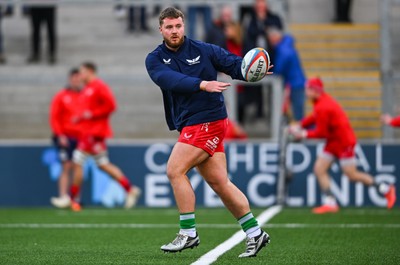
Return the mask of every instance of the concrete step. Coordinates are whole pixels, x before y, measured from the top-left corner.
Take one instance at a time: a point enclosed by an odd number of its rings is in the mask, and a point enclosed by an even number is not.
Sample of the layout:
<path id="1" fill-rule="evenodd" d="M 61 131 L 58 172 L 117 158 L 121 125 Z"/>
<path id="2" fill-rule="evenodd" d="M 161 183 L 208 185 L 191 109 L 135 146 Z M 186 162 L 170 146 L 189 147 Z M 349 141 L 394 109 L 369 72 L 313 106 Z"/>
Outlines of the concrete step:
<path id="1" fill-rule="evenodd" d="M 322 69 L 318 69 L 320 70 L 307 71 L 307 75 L 310 76 L 319 76 L 329 80 L 330 79 L 337 79 L 344 80 L 342 79 L 355 80 L 376 80 L 380 78 L 380 71 L 376 70 L 360 71 L 345 71 L 341 70 L 331 71 L 326 71 Z"/>
<path id="2" fill-rule="evenodd" d="M 303 66 L 308 70 L 314 69 L 325 70 L 345 69 L 361 71 L 362 70 L 373 70 L 377 69 L 380 65 L 380 63 L 379 62 L 375 62 L 353 61 L 350 62 L 346 61 L 327 61 L 329 60 L 321 61 L 315 61 L 305 60 L 307 61 L 303 61 Z"/>
<path id="3" fill-rule="evenodd" d="M 381 27 L 376 23 L 359 23 L 351 24 L 345 23 L 341 24 L 325 23 L 298 23 L 289 25 L 289 29 L 294 32 L 311 31 L 315 32 L 320 31 L 324 33 L 337 33 L 352 32 L 356 32 L 361 33 L 371 31 L 378 31 Z"/>
<path id="4" fill-rule="evenodd" d="M 327 92 L 339 100 L 350 98 L 370 99 L 371 100 L 380 100 L 381 96 L 381 92 L 380 90 L 362 91 L 363 92 L 356 90 L 336 90 L 332 89 L 330 90 L 326 90 Z"/>
<path id="5" fill-rule="evenodd" d="M 350 50 L 354 49 L 355 50 L 363 50 L 367 51 L 372 50 L 376 50 L 380 48 L 380 47 L 379 43 L 371 42 L 316 42 L 311 41 L 309 42 L 300 42 L 296 44 L 296 46 L 300 51 L 313 50 L 317 50 L 321 49 L 326 50 L 336 50 L 341 49 Z"/>
<path id="6" fill-rule="evenodd" d="M 356 137 L 359 139 L 381 139 L 383 135 L 382 133 L 382 129 L 380 128 L 375 128 L 377 129 L 369 130 L 371 129 L 365 130 L 367 129 L 361 130 L 355 130 Z"/>
<path id="7" fill-rule="evenodd" d="M 369 42 L 374 41 L 379 41 L 380 35 L 378 31 L 368 32 L 355 32 L 351 31 L 347 32 L 342 32 L 334 33 L 314 31 L 294 31 L 293 34 L 297 42 L 301 42 L 305 41 L 306 42 L 318 38 L 315 40 L 319 42 L 336 41 L 365 41 Z"/>
<path id="8" fill-rule="evenodd" d="M 362 92 L 364 91 L 377 90 L 381 90 L 381 85 L 380 81 L 377 79 L 375 80 L 358 80 L 354 81 L 348 80 L 325 80 L 324 84 L 326 89 L 337 90 L 354 90 Z"/>
<path id="9" fill-rule="evenodd" d="M 380 61 L 380 55 L 379 51 L 375 51 L 351 50 L 352 51 L 344 50 L 322 50 L 324 51 L 318 50 L 319 51 L 311 50 L 300 50 L 300 56 L 302 61 L 311 60 L 335 60 L 358 61 Z"/>

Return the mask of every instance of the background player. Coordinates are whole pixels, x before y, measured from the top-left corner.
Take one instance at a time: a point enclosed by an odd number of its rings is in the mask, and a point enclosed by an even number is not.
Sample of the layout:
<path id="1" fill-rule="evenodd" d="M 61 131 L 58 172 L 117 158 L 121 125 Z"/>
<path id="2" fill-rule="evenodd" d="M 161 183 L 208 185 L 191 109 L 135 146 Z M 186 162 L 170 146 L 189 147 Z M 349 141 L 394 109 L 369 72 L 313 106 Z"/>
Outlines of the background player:
<path id="1" fill-rule="evenodd" d="M 289 127 L 289 132 L 298 140 L 306 138 L 325 138 L 326 142 L 324 150 L 317 159 L 314 165 L 314 172 L 316 176 L 323 194 L 324 194 L 323 205 L 313 209 L 313 213 L 320 214 L 339 211 L 339 207 L 333 194 L 330 187 L 330 179 L 328 171 L 335 159 L 339 160 L 340 166 L 343 172 L 351 181 L 360 182 L 368 186 L 375 186 L 380 194 L 384 195 L 387 200 L 387 208 L 392 208 L 396 199 L 395 186 L 384 183 L 376 183 L 372 176 L 363 172 L 357 170 L 354 150 L 356 143 L 356 138 L 347 116 L 339 104 L 329 95 L 324 90 L 322 81 L 318 78 L 310 78 L 306 85 L 306 95 L 312 102 L 314 106 L 313 112 L 307 117 L 301 121 L 301 127 L 304 128 L 315 126 L 314 129 L 304 130 L 295 126 Z"/>
<path id="2" fill-rule="evenodd" d="M 79 98 L 82 87 L 82 82 L 78 68 L 72 68 L 69 74 L 68 85 L 54 96 L 50 108 L 50 124 L 53 134 L 53 142 L 57 149 L 62 166 L 62 171 L 58 180 L 58 187 L 59 197 L 52 197 L 50 200 L 52 205 L 56 207 L 61 208 L 68 206 L 70 198 L 68 195 L 68 190 L 70 182 L 69 179 L 72 173 L 72 154 L 76 147 L 79 134 L 79 128 L 77 123 L 72 122 L 72 118 L 76 115 Z"/>
<path id="3" fill-rule="evenodd" d="M 384 114 L 381 116 L 381 120 L 383 124 L 394 127 L 400 127 L 400 116 L 394 117 L 393 117 L 389 114 Z"/>
<path id="4" fill-rule="evenodd" d="M 146 68 L 152 80 L 162 89 L 165 113 L 169 129 L 180 131 L 180 136 L 171 153 L 167 166 L 167 174 L 173 190 L 180 216 L 180 230 L 176 238 L 170 243 L 162 246 L 161 250 L 168 252 L 174 252 L 197 246 L 200 242 L 195 223 L 195 194 L 186 173 L 195 167 L 209 185 L 219 196 L 227 208 L 238 221 L 247 236 L 247 250 L 238 257 L 255 257 L 259 250 L 269 242 L 269 235 L 261 230 L 250 209 L 248 201 L 244 194 L 230 181 L 227 175 L 226 160 L 223 144 L 227 123 L 227 114 L 222 92 L 228 88 L 231 84 L 216 81 L 218 71 L 224 72 L 233 78 L 243 80 L 241 73 L 242 58 L 232 54 L 217 46 L 189 39 L 184 36 L 184 16 L 182 12 L 174 8 L 170 7 L 162 11 L 159 17 L 159 29 L 164 42 L 146 57 Z"/>
<path id="5" fill-rule="evenodd" d="M 109 122 L 110 116 L 117 106 L 113 95 L 109 87 L 101 80 L 96 75 L 96 64 L 89 62 L 81 64 L 80 73 L 85 86 L 81 94 L 80 101 L 80 113 L 74 118 L 74 122 L 80 125 L 81 131 L 78 146 L 73 155 L 74 167 L 74 176 L 70 191 L 71 199 L 71 206 L 72 210 L 79 211 L 81 208 L 79 203 L 76 199 L 79 193 L 83 178 L 83 164 L 88 156 L 92 156 L 99 168 L 106 172 L 114 179 L 120 183 L 127 193 L 125 203 L 125 208 L 132 208 L 136 203 L 141 191 L 138 187 L 132 186 L 129 180 L 120 169 L 109 161 L 106 144 L 106 138 L 113 136 Z"/>

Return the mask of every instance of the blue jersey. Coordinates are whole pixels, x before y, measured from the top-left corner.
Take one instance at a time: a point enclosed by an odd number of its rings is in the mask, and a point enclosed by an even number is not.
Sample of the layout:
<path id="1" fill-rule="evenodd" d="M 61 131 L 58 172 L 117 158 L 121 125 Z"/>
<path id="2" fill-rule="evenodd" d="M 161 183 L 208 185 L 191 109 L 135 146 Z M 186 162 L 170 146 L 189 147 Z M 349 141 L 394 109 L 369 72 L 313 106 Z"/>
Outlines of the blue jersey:
<path id="1" fill-rule="evenodd" d="M 238 79 L 243 80 L 241 69 L 242 58 L 235 55 L 217 46 L 199 41 L 192 40 L 185 37 L 184 42 L 180 48 L 175 52 L 168 49 L 164 43 L 160 45 L 146 57 L 146 68 L 151 78 L 162 90 L 166 120 L 170 130 L 176 130 L 181 131 L 185 126 L 199 124 L 218 120 L 226 118 L 227 114 L 222 93 L 211 93 L 200 90 L 200 83 L 203 81 L 215 81 L 217 78 L 217 73 L 222 72 L 230 76 L 234 79 Z"/>

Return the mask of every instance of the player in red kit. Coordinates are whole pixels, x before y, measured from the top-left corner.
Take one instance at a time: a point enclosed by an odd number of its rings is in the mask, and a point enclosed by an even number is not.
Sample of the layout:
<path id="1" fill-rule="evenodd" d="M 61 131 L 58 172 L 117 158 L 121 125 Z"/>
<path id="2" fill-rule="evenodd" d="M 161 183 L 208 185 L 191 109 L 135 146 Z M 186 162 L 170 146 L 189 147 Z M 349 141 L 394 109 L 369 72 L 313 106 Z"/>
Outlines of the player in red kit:
<path id="1" fill-rule="evenodd" d="M 340 105 L 328 94 L 324 90 L 322 81 L 318 78 L 313 78 L 308 80 L 306 87 L 306 95 L 312 102 L 314 107 L 312 113 L 301 121 L 301 127 L 306 128 L 315 127 L 312 129 L 300 129 L 295 126 L 290 127 L 289 132 L 298 140 L 306 138 L 312 139 L 319 138 L 325 138 L 326 142 L 324 150 L 317 159 L 314 165 L 314 172 L 316 176 L 323 194 L 324 194 L 323 205 L 313 209 L 313 213 L 320 214 L 339 211 L 339 207 L 333 194 L 330 188 L 330 179 L 328 171 L 335 159 L 339 160 L 340 166 L 343 172 L 351 181 L 360 182 L 368 186 L 375 186 L 379 192 L 387 199 L 387 208 L 392 208 L 396 200 L 395 186 L 385 183 L 377 183 L 371 175 L 361 172 L 357 169 L 354 149 L 357 142 L 356 138 L 347 116 Z"/>
<path id="2" fill-rule="evenodd" d="M 50 201 L 53 206 L 60 208 L 67 207 L 70 199 L 68 195 L 69 181 L 70 176 L 72 173 L 72 155 L 77 145 L 77 141 L 79 134 L 79 125 L 72 122 L 73 117 L 76 115 L 80 94 L 82 87 L 82 81 L 80 77 L 79 69 L 75 68 L 70 71 L 69 76 L 68 85 L 55 95 L 51 103 L 49 120 L 53 136 L 53 142 L 58 151 L 59 159 L 62 164 L 62 171 L 58 180 L 58 185 L 59 197 L 52 197 Z"/>
<path id="3" fill-rule="evenodd" d="M 389 114 L 384 114 L 381 116 L 381 120 L 383 124 L 394 127 L 400 127 L 400 116 L 394 117 L 393 117 Z"/>
<path id="4" fill-rule="evenodd" d="M 74 174 L 73 183 L 70 190 L 72 210 L 78 211 L 82 208 L 76 198 L 79 193 L 83 178 L 83 164 L 88 156 L 92 156 L 99 168 L 107 173 L 114 179 L 119 182 L 126 192 L 125 208 L 132 208 L 136 203 L 141 191 L 138 187 L 132 186 L 129 180 L 120 169 L 109 161 L 106 144 L 106 139 L 112 136 L 112 131 L 109 123 L 109 119 L 112 113 L 116 108 L 116 103 L 113 95 L 109 87 L 101 80 L 96 75 L 96 66 L 92 63 L 88 62 L 82 64 L 80 68 L 81 77 L 85 85 L 80 98 L 81 101 L 79 114 L 74 117 L 74 122 L 80 125 L 81 131 L 78 146 L 73 155 L 74 167 Z"/>
<path id="5" fill-rule="evenodd" d="M 247 140 L 248 137 L 246 132 L 244 130 L 239 124 L 232 120 L 228 118 L 225 136 L 224 140 Z"/>

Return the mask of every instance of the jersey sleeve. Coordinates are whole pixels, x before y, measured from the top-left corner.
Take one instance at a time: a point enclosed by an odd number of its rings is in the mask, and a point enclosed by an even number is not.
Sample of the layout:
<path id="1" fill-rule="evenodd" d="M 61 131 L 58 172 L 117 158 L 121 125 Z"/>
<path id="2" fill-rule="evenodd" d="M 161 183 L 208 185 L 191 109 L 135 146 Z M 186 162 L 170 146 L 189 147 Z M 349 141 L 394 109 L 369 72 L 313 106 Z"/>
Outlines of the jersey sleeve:
<path id="1" fill-rule="evenodd" d="M 245 80 L 241 72 L 241 66 L 243 58 L 231 53 L 224 49 L 218 46 L 211 44 L 207 44 L 210 51 L 209 55 L 211 60 L 217 71 L 224 73 L 230 76 L 234 79 L 245 81 Z"/>
<path id="2" fill-rule="evenodd" d="M 322 110 L 324 109 L 320 110 L 315 110 L 314 113 L 315 124 L 315 128 L 307 130 L 307 138 L 325 138 L 328 136 L 329 130 L 328 131 L 329 123 L 329 114 L 328 110 Z"/>
<path id="3" fill-rule="evenodd" d="M 400 127 L 400 116 L 396 116 L 398 117 L 394 117 L 390 123 L 391 126 L 396 127 Z"/>
<path id="4" fill-rule="evenodd" d="M 97 109 L 92 109 L 90 110 L 92 117 L 92 118 L 96 119 L 97 118 L 101 118 L 109 116 L 116 108 L 116 102 L 114 97 L 111 91 L 108 87 L 104 85 L 101 89 L 98 90 L 98 95 L 100 103 L 96 108 Z"/>
<path id="5" fill-rule="evenodd" d="M 56 135 L 61 135 L 63 134 L 61 120 L 62 111 L 61 104 L 61 98 L 59 93 L 54 96 L 50 106 L 49 121 L 52 132 Z"/>
<path id="6" fill-rule="evenodd" d="M 315 124 L 315 115 L 316 114 L 312 113 L 310 115 L 306 117 L 301 121 L 301 125 L 303 128 L 307 128 Z"/>
<path id="7" fill-rule="evenodd" d="M 195 92 L 200 91 L 200 84 L 202 80 L 199 78 L 189 76 L 173 70 L 161 62 L 153 52 L 146 57 L 145 63 L 147 71 L 150 77 L 154 83 L 162 89 L 171 91 L 175 92 L 186 93 L 191 93 Z"/>

